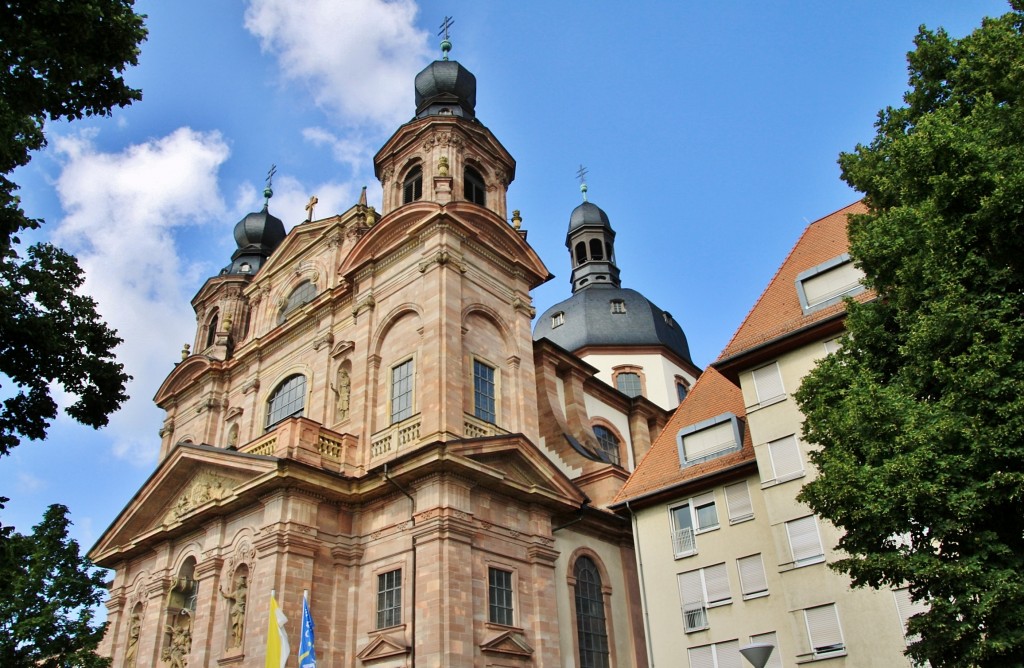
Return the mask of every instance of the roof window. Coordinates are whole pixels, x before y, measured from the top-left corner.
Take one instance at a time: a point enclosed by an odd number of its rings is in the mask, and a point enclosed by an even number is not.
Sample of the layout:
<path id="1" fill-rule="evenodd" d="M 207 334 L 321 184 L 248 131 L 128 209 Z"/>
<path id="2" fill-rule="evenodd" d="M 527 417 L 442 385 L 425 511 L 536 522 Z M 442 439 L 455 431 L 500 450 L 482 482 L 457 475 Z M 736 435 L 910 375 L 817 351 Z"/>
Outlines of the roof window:
<path id="1" fill-rule="evenodd" d="M 796 287 L 802 310 L 805 315 L 824 307 L 837 303 L 847 296 L 852 296 L 864 291 L 863 281 L 864 273 L 855 266 L 848 253 L 845 253 L 802 272 L 796 277 Z"/>

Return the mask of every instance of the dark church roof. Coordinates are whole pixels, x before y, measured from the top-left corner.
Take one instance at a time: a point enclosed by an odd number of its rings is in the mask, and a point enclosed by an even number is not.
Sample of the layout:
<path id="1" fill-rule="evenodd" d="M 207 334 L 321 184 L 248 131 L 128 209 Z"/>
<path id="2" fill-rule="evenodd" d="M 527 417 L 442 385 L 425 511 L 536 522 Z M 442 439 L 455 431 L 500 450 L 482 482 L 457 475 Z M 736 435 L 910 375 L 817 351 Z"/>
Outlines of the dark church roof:
<path id="1" fill-rule="evenodd" d="M 685 335 L 681 327 L 668 312 L 662 310 L 635 290 L 610 287 L 594 288 L 577 291 L 572 297 L 549 308 L 538 319 L 534 332 L 534 340 L 546 338 L 563 348 L 573 352 L 588 346 L 664 346 L 686 360 L 692 362 Z M 615 309 L 625 312 L 613 312 L 613 302 L 622 302 Z M 554 317 L 561 312 L 561 318 Z"/>
<path id="2" fill-rule="evenodd" d="M 221 270 L 221 274 L 254 274 L 284 239 L 286 235 L 283 222 L 269 212 L 267 203 L 261 211 L 249 213 L 235 225 L 234 234 L 237 248 L 232 255 L 232 263 Z"/>

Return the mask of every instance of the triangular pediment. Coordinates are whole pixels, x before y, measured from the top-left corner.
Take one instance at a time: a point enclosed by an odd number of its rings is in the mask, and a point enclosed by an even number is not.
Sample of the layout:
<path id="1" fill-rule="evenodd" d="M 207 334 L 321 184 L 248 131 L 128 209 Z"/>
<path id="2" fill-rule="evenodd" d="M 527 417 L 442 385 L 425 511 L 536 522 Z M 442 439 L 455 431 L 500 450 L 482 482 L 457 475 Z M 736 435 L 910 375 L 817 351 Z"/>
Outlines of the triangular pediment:
<path id="1" fill-rule="evenodd" d="M 538 493 L 546 497 L 577 505 L 586 500 L 586 495 L 552 462 L 531 443 L 521 436 L 514 436 L 461 441 L 448 446 L 449 454 L 464 457 L 498 475 L 504 483 L 526 493 Z"/>
<path id="2" fill-rule="evenodd" d="M 408 647 L 395 641 L 384 635 L 378 635 L 370 641 L 366 647 L 357 654 L 357 658 L 364 662 L 370 662 L 409 653 Z"/>
<path id="3" fill-rule="evenodd" d="M 481 650 L 485 652 L 508 654 L 523 657 L 531 656 L 534 650 L 526 641 L 523 635 L 520 631 L 510 629 L 501 633 L 484 643 L 480 645 Z"/>
<path id="4" fill-rule="evenodd" d="M 144 549 L 146 545 L 187 528 L 199 518 L 224 512 L 227 506 L 237 504 L 240 495 L 277 469 L 276 459 L 200 445 L 179 444 L 158 467 L 89 552 L 93 562 L 109 561 L 117 555 Z"/>

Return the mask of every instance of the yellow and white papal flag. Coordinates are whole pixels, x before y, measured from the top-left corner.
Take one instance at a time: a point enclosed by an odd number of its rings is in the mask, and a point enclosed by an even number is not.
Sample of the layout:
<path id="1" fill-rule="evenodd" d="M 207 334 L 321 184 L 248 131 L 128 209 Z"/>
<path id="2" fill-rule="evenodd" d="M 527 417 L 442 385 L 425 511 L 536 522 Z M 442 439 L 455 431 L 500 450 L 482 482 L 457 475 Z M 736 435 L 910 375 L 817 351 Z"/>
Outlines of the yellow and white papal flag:
<path id="1" fill-rule="evenodd" d="M 284 668 L 290 652 L 290 647 L 284 626 L 288 622 L 287 618 L 278 606 L 272 590 L 270 600 L 269 619 L 265 661 L 265 668 Z"/>

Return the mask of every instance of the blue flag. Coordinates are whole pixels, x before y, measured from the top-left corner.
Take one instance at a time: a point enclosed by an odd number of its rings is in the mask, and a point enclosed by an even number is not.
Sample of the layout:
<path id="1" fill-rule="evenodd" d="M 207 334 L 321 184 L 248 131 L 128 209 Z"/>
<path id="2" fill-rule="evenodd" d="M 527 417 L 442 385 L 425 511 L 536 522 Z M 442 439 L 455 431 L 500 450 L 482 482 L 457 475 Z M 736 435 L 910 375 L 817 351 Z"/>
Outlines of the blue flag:
<path id="1" fill-rule="evenodd" d="M 309 610 L 307 598 L 303 598 L 301 633 L 298 654 L 298 668 L 316 668 L 316 662 L 314 644 L 314 624 Z"/>

